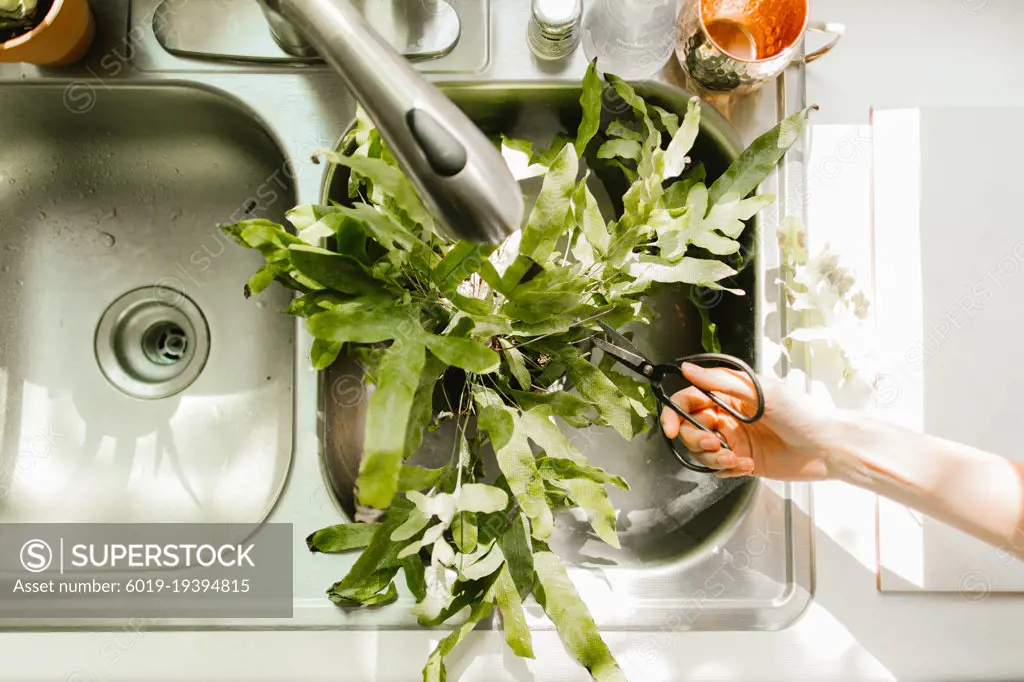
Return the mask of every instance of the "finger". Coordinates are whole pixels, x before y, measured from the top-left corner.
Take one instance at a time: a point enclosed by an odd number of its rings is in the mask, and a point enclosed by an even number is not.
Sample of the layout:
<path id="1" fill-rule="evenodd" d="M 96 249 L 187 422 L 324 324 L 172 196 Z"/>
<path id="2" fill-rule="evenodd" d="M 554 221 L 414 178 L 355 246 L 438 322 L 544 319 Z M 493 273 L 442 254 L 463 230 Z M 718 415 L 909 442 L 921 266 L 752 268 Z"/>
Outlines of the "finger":
<path id="1" fill-rule="evenodd" d="M 724 411 L 718 414 L 718 424 L 717 429 L 730 445 L 735 445 L 742 429 L 746 425 L 743 425 L 733 417 Z"/>
<path id="2" fill-rule="evenodd" d="M 705 390 L 723 394 L 749 405 L 757 402 L 757 394 L 752 382 L 745 374 L 724 368 L 706 368 L 690 363 L 683 363 L 681 369 L 685 377 L 696 386 Z"/>
<path id="3" fill-rule="evenodd" d="M 734 465 L 717 472 L 716 476 L 720 478 L 733 478 L 753 475 L 754 465 L 753 459 L 737 457 Z"/>
<path id="4" fill-rule="evenodd" d="M 714 408 L 715 404 L 710 398 L 699 390 L 693 387 L 689 387 L 673 394 L 670 399 L 678 408 L 687 413 L 692 414 L 697 412 L 706 408 Z"/>
<path id="5" fill-rule="evenodd" d="M 737 467 L 739 460 L 738 456 L 731 451 L 723 449 L 717 452 L 698 452 L 692 453 L 693 458 L 702 465 L 717 470 L 729 470 Z"/>
<path id="6" fill-rule="evenodd" d="M 693 413 L 714 405 L 708 397 L 694 388 L 690 387 L 671 396 L 671 400 L 682 412 Z M 662 429 L 666 436 L 673 438 L 677 437 L 683 420 L 675 411 L 666 406 L 662 408 L 661 419 Z"/>
<path id="7" fill-rule="evenodd" d="M 663 407 L 661 414 L 661 424 L 664 434 L 671 439 L 675 439 L 679 434 L 682 418 L 668 407 Z"/>
<path id="8" fill-rule="evenodd" d="M 721 448 L 721 444 L 716 436 L 695 426 L 684 420 L 679 431 L 679 435 L 687 449 L 692 452 L 711 451 L 716 451 Z M 718 415 L 714 409 L 704 409 L 692 415 L 697 421 L 713 432 L 717 427 Z"/>

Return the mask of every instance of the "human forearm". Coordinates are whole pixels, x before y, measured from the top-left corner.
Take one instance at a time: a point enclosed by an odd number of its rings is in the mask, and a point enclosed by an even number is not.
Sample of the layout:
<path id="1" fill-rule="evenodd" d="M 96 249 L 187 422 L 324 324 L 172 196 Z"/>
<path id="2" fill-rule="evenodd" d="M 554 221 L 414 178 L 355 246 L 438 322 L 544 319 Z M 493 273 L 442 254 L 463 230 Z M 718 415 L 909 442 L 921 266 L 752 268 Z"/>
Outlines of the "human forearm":
<path id="1" fill-rule="evenodd" d="M 1024 558 L 1024 467 L 1000 457 L 965 445 L 918 433 L 860 415 L 845 414 L 838 422 L 836 438 L 840 452 L 832 457 L 839 478 L 899 502 Z"/>

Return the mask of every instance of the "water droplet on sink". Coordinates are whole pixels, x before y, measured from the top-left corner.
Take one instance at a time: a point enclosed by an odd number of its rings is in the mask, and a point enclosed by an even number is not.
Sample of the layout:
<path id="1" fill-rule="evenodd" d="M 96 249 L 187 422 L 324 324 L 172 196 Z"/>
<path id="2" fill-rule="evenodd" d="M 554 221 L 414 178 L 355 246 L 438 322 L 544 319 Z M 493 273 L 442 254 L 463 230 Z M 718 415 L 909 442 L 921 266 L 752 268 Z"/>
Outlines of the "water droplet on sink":
<path id="1" fill-rule="evenodd" d="M 12 177 L 8 181 L 10 185 L 12 185 L 16 184 L 16 179 Z"/>
<path id="2" fill-rule="evenodd" d="M 21 251 L 19 247 L 15 245 L 8 245 L 7 244 L 6 249 L 10 251 L 16 251 L 14 252 Z"/>
<path id="3" fill-rule="evenodd" d="M 24 281 L 19 279 L 19 280 L 16 281 L 17 286 L 21 287 L 24 285 Z"/>
<path id="4" fill-rule="evenodd" d="M 266 307 L 266 302 L 259 299 L 256 303 L 257 308 L 258 308 L 262 309 Z"/>
<path id="5" fill-rule="evenodd" d="M 100 240 L 103 245 L 109 247 L 113 247 L 116 241 L 115 237 L 111 234 L 106 232 L 100 232 Z"/>

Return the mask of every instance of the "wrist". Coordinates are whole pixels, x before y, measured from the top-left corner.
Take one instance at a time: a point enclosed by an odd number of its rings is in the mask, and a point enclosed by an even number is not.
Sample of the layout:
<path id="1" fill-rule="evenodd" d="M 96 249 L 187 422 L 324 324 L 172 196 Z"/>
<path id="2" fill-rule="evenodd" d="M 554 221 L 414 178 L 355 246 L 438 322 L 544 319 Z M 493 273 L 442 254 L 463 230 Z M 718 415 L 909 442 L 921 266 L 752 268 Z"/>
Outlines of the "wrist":
<path id="1" fill-rule="evenodd" d="M 893 478 L 875 457 L 878 451 L 878 443 L 884 439 L 883 432 L 887 425 L 877 421 L 860 412 L 841 410 L 837 412 L 830 431 L 830 447 L 826 456 L 831 477 L 857 486 L 870 488 L 881 479 Z"/>
<path id="2" fill-rule="evenodd" d="M 835 478 L 859 487 L 890 497 L 910 495 L 929 488 L 930 481 L 926 468 L 920 467 L 917 455 L 921 448 L 920 435 L 916 439 L 907 437 L 912 435 L 901 427 L 871 417 L 863 413 L 844 410 L 837 416 L 835 434 L 835 447 L 832 452 L 830 466 Z"/>

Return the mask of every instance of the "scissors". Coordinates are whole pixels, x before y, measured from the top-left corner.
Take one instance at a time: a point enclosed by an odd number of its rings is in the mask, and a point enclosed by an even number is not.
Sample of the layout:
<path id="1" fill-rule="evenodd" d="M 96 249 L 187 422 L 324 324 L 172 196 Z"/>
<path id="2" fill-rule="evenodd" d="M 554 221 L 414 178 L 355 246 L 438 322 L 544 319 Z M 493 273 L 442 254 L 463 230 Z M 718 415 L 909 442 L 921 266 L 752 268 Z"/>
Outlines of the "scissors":
<path id="1" fill-rule="evenodd" d="M 659 403 L 669 408 L 696 428 L 715 436 L 726 449 L 730 448 L 722 435 L 708 428 L 673 402 L 661 384 L 668 375 L 685 379 L 679 365 L 685 362 L 696 364 L 710 363 L 714 366 L 725 365 L 743 372 L 752 381 L 757 399 L 757 409 L 752 416 L 743 415 L 714 394 L 698 387 L 700 391 L 719 407 L 743 424 L 752 424 L 764 415 L 765 401 L 762 387 L 752 368 L 745 362 L 733 356 L 719 353 L 704 353 L 691 355 L 678 360 L 676 364 L 657 364 L 649 360 L 627 339 L 604 322 L 599 323 L 608 340 L 596 336 L 592 338 L 593 344 L 636 373 L 648 379 Z M 714 469 L 695 463 L 688 454 L 681 453 L 677 448 L 674 441 L 666 436 L 667 443 L 673 455 L 686 468 L 701 473 L 717 473 Z"/>

